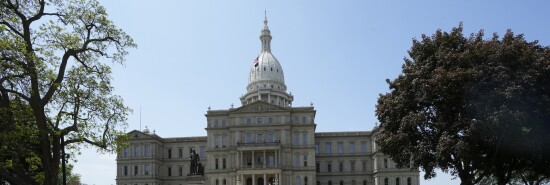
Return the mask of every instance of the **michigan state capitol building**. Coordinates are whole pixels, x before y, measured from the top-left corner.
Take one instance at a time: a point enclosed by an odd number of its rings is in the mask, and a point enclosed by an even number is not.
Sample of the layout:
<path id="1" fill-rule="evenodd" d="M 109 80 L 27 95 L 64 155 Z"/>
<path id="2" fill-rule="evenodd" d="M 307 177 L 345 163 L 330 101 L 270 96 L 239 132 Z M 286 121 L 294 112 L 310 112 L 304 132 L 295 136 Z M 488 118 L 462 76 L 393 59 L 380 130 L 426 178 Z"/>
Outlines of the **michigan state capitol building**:
<path id="1" fill-rule="evenodd" d="M 240 98 L 242 106 L 225 110 L 208 110 L 205 115 L 207 136 L 201 137 L 185 137 L 163 138 L 147 130 L 129 132 L 130 145 L 118 153 L 116 184 L 121 185 L 419 185 L 419 170 L 400 169 L 386 156 L 378 150 L 373 137 L 373 131 L 323 132 L 315 132 L 316 127 L 314 107 L 292 107 L 293 95 L 288 93 L 284 80 L 283 68 L 271 51 L 271 36 L 266 19 L 260 36 L 261 44 L 261 51 L 250 70 L 245 94 Z"/>

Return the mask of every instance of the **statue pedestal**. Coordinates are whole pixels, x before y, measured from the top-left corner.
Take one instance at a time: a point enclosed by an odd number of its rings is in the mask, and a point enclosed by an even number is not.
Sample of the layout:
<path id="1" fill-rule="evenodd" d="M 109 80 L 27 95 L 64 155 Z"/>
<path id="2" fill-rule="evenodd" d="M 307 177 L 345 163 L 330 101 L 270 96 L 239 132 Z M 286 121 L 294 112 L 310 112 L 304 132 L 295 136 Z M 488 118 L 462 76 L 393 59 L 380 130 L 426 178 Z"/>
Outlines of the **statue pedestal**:
<path id="1" fill-rule="evenodd" d="M 203 185 L 205 184 L 204 179 L 205 178 L 201 175 L 193 175 L 189 174 L 186 179 L 187 181 L 187 185 Z"/>

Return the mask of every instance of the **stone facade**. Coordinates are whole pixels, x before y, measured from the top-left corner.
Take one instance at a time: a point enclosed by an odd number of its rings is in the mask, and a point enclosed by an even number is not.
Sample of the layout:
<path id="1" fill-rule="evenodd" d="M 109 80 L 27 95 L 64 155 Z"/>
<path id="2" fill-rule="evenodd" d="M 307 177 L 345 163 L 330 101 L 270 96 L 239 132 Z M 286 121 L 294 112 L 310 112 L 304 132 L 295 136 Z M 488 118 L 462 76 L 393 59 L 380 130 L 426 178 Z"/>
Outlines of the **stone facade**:
<path id="1" fill-rule="evenodd" d="M 419 171 L 397 168 L 389 158 L 378 151 L 370 131 L 335 132 L 316 133 L 315 110 L 313 106 L 307 107 L 292 107 L 293 96 L 287 92 L 281 65 L 271 52 L 271 37 L 266 18 L 260 38 L 262 42 L 262 49 L 250 70 L 247 93 L 241 97 L 242 106 L 225 110 L 208 110 L 206 114 L 207 137 L 188 137 L 162 138 L 147 129 L 128 133 L 130 140 L 129 147 L 123 149 L 117 156 L 117 185 L 314 185 L 419 185 Z M 204 175 L 190 175 L 190 154 L 193 149 L 200 156 L 200 164 L 204 167 Z"/>

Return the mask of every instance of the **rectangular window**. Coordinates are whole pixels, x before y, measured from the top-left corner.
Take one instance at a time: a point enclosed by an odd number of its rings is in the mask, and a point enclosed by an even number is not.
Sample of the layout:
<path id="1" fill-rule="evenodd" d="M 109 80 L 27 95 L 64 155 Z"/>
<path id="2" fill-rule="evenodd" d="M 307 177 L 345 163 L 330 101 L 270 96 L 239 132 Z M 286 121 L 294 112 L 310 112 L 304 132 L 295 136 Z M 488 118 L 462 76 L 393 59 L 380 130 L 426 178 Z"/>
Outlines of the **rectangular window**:
<path id="1" fill-rule="evenodd" d="M 150 167 L 150 165 L 148 164 L 144 164 L 144 175 L 149 175 Z"/>
<path id="2" fill-rule="evenodd" d="M 305 124 L 307 123 L 307 117 L 303 117 L 302 119 L 302 123 Z"/>
<path id="3" fill-rule="evenodd" d="M 217 158 L 215 158 L 215 169 L 219 169 L 219 159 Z"/>
<path id="4" fill-rule="evenodd" d="M 139 167 L 137 166 L 138 165 L 134 166 L 134 175 L 138 175 L 139 170 L 138 172 Z"/>
<path id="5" fill-rule="evenodd" d="M 145 145 L 144 148 L 144 156 L 146 157 L 150 156 L 149 153 L 149 145 Z"/>
<path id="6" fill-rule="evenodd" d="M 269 167 L 273 167 L 274 165 L 274 156 L 268 156 L 268 163 Z"/>
<path id="7" fill-rule="evenodd" d="M 263 141 L 263 134 L 257 134 L 257 137 L 256 138 L 258 143 L 262 143 Z"/>
<path id="8" fill-rule="evenodd" d="M 303 166 L 306 167 L 307 167 L 307 155 L 304 155 L 303 158 Z"/>
<path id="9" fill-rule="evenodd" d="M 350 169 L 351 171 L 355 171 L 355 161 L 350 161 Z"/>
<path id="10" fill-rule="evenodd" d="M 327 154 L 330 154 L 331 152 L 331 143 L 326 143 L 325 149 Z"/>
<path id="11" fill-rule="evenodd" d="M 183 158 L 183 148 L 179 148 L 178 151 L 178 156 L 179 158 Z"/>
<path id="12" fill-rule="evenodd" d="M 137 146 L 134 146 L 134 157 L 138 157 L 139 155 L 138 156 L 139 152 L 139 146 L 135 145 Z"/>
<path id="13" fill-rule="evenodd" d="M 365 161 L 361 162 L 363 163 L 362 168 L 363 171 L 367 171 L 367 162 Z"/>
<path id="14" fill-rule="evenodd" d="M 343 172 L 344 164 L 343 162 L 339 162 L 339 172 Z"/>
<path id="15" fill-rule="evenodd" d="M 226 135 L 225 135 L 223 136 L 222 137 L 222 147 L 224 147 L 228 146 L 228 140 Z"/>
<path id="16" fill-rule="evenodd" d="M 178 170 L 178 174 L 179 176 L 183 176 L 183 168 L 181 165 Z"/>
<path id="17" fill-rule="evenodd" d="M 123 153 L 123 157 L 126 158 L 128 157 L 128 150 L 130 150 L 126 147 L 122 150 L 124 150 Z"/>
<path id="18" fill-rule="evenodd" d="M 320 171 L 320 162 L 317 161 L 316 164 L 316 172 L 319 173 Z"/>
<path id="19" fill-rule="evenodd" d="M 246 135 L 246 142 L 248 143 L 252 143 L 253 142 L 252 138 L 252 134 L 248 133 Z"/>
<path id="20" fill-rule="evenodd" d="M 222 169 L 226 169 L 226 158 L 223 158 L 222 161 Z"/>
<path id="21" fill-rule="evenodd" d="M 295 155 L 295 160 L 294 165 L 295 167 L 299 167 L 300 158 L 299 155 Z"/>
<path id="22" fill-rule="evenodd" d="M 255 164 L 259 167 L 262 167 L 264 163 L 264 158 L 261 156 L 260 155 L 257 159 L 257 163 Z"/>
<path id="23" fill-rule="evenodd" d="M 262 124 L 262 120 L 263 121 L 261 117 L 260 117 L 258 118 L 257 119 L 257 124 Z"/>
<path id="24" fill-rule="evenodd" d="M 363 142 L 360 143 L 361 151 L 361 153 L 367 153 L 367 143 L 363 141 Z"/>
<path id="25" fill-rule="evenodd" d="M 349 152 L 353 154 L 354 152 L 355 154 L 355 142 L 349 142 Z"/>
<path id="26" fill-rule="evenodd" d="M 127 176 L 128 174 L 128 166 L 124 166 L 124 176 Z"/>
<path id="27" fill-rule="evenodd" d="M 222 127 L 226 127 L 226 120 L 222 120 L 221 128 Z"/>
<path id="28" fill-rule="evenodd" d="M 268 119 L 268 124 L 272 124 L 273 123 L 273 119 L 274 118 L 270 117 Z"/>
<path id="29" fill-rule="evenodd" d="M 201 158 L 205 158 L 206 157 L 205 154 L 205 146 L 200 146 L 200 156 Z"/>
<path id="30" fill-rule="evenodd" d="M 303 133 L 302 143 L 303 145 L 307 145 L 307 133 Z"/>
<path id="31" fill-rule="evenodd" d="M 216 135 L 215 137 L 214 135 L 214 145 L 216 148 L 220 146 L 220 136 Z"/>
<path id="32" fill-rule="evenodd" d="M 246 118 L 246 124 L 251 124 L 251 118 Z"/>
<path id="33" fill-rule="evenodd" d="M 343 152 L 343 143 L 339 142 L 338 144 L 337 142 L 337 150 L 338 154 L 342 154 Z"/>
<path id="34" fill-rule="evenodd" d="M 317 142 L 315 145 L 315 154 L 318 155 L 319 153 L 319 145 Z"/>
<path id="35" fill-rule="evenodd" d="M 167 170 L 168 174 L 168 176 L 172 176 L 171 170 L 172 172 L 171 167 L 169 167 L 167 168 L 168 172 Z"/>
<path id="36" fill-rule="evenodd" d="M 298 145 L 299 144 L 299 140 L 300 134 L 299 133 L 295 133 L 294 136 L 294 145 Z"/>
<path id="37" fill-rule="evenodd" d="M 172 154 L 171 156 L 171 149 L 168 149 L 167 153 L 168 151 L 167 155 L 168 153 L 168 158 L 171 158 Z"/>
<path id="38" fill-rule="evenodd" d="M 412 183 L 412 181 L 410 177 L 408 177 L 407 180 L 407 185 L 411 185 Z"/>
<path id="39" fill-rule="evenodd" d="M 269 133 L 268 135 L 268 139 L 267 137 L 269 143 L 273 143 L 274 141 L 274 134 L 273 133 Z"/>
<path id="40" fill-rule="evenodd" d="M 331 172 L 332 171 L 332 167 L 331 163 L 327 163 L 327 172 Z"/>

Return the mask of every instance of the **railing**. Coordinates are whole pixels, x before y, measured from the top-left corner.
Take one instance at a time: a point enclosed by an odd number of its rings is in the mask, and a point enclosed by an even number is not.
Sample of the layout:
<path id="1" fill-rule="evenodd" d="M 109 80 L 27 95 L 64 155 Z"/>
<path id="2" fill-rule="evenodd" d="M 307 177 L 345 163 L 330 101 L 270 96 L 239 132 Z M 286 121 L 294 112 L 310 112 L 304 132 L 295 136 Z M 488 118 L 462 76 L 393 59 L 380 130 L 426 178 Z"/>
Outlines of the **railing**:
<path id="1" fill-rule="evenodd" d="M 237 142 L 237 146 L 242 147 L 246 147 L 263 146 L 279 146 L 281 144 L 280 141 L 270 142 L 264 142 L 266 141 L 261 142 L 257 141 L 258 142 L 245 143 L 241 142 Z"/>

